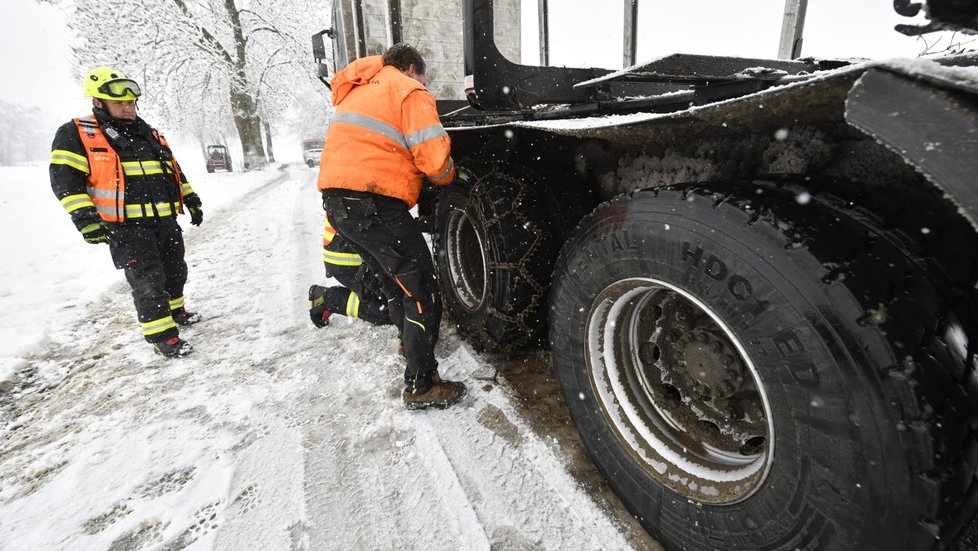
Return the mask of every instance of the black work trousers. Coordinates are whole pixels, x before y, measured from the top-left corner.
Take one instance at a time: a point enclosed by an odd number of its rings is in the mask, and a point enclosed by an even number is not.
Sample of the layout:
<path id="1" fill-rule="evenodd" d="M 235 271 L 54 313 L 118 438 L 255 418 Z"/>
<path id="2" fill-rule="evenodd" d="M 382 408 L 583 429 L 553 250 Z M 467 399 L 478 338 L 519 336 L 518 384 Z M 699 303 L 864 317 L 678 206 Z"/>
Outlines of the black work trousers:
<path id="1" fill-rule="evenodd" d="M 188 271 L 184 258 L 185 250 L 181 229 L 174 216 L 141 218 L 120 223 L 107 223 L 110 239 L 110 251 L 116 268 L 124 270 L 126 278 L 132 289 L 132 295 L 144 336 L 148 342 L 157 343 L 178 335 L 178 330 L 171 314 L 171 301 L 182 299 Z"/>
<path id="2" fill-rule="evenodd" d="M 386 299 L 380 280 L 375 271 L 362 266 L 349 266 L 326 263 L 324 261 L 326 276 L 337 280 L 342 285 L 327 288 L 324 299 L 327 308 L 330 312 L 342 314 L 349 317 L 354 317 L 378 325 L 392 325 Z"/>
<path id="3" fill-rule="evenodd" d="M 385 275 L 381 279 L 388 302 L 391 321 L 400 329 L 407 365 L 403 377 L 408 391 L 418 393 L 427 391 L 432 385 L 432 378 L 437 366 L 434 354 L 441 317 L 441 301 L 437 289 L 433 262 L 418 221 L 411 216 L 405 203 L 399 199 L 375 194 L 339 189 L 329 189 L 323 192 L 323 203 L 327 215 L 337 232 L 353 244 L 370 269 Z"/>

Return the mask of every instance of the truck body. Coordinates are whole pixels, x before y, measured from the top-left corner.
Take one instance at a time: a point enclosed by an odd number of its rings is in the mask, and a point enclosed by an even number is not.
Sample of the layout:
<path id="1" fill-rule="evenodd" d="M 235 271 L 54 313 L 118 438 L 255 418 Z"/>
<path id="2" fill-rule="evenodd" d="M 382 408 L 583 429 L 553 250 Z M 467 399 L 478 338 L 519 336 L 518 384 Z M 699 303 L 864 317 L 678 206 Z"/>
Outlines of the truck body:
<path id="1" fill-rule="evenodd" d="M 435 65 L 443 82 L 433 86 L 458 165 L 471 175 L 471 185 L 423 195 L 419 208 L 431 231 L 445 308 L 471 345 L 498 352 L 547 347 L 568 408 L 586 449 L 627 507 L 667 549 L 966 549 L 978 544 L 978 240 L 978 58 L 973 54 L 909 60 L 757 59 L 676 53 L 621 70 L 520 65 L 501 51 L 497 23 L 514 15 L 491 0 L 425 3 L 424 13 L 460 13 L 463 24 L 431 35 L 406 33 L 421 2 L 348 3 L 387 17 L 387 33 L 354 29 L 334 11 L 333 54 L 344 62 L 406 40 L 427 55 L 456 51 L 445 37 L 460 36 L 465 65 Z M 900 15 L 927 14 L 927 26 L 902 26 L 903 33 L 978 29 L 978 10 L 973 2 L 896 0 Z M 784 56 L 797 55 L 801 26 L 797 14 L 785 17 Z"/>

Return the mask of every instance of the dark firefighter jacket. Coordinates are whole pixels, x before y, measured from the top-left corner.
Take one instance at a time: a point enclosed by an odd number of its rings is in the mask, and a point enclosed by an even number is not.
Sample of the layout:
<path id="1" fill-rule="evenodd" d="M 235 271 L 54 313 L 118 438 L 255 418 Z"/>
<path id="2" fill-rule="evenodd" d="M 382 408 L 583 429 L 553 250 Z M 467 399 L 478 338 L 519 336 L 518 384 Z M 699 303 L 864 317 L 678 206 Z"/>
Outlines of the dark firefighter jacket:
<path id="1" fill-rule="evenodd" d="M 382 56 L 370 56 L 355 61 L 336 74 L 332 80 L 333 102 L 336 108 L 330 123 L 322 156 L 318 184 L 319 189 L 338 188 L 374 193 L 402 199 L 410 208 L 416 204 L 423 178 L 427 177 L 435 185 L 445 185 L 454 181 L 455 169 L 450 154 L 450 139 L 441 124 L 433 97 L 419 82 L 401 73 L 396 67 L 383 64 Z"/>
<path id="2" fill-rule="evenodd" d="M 200 202 L 175 160 L 166 140 L 140 118 L 130 122 L 112 118 L 99 109 L 93 109 L 95 116 L 75 119 L 59 127 L 53 142 L 49 170 L 54 193 L 79 229 L 100 219 L 110 223 L 141 218 L 174 216 L 182 210 L 183 203 L 198 206 Z"/>

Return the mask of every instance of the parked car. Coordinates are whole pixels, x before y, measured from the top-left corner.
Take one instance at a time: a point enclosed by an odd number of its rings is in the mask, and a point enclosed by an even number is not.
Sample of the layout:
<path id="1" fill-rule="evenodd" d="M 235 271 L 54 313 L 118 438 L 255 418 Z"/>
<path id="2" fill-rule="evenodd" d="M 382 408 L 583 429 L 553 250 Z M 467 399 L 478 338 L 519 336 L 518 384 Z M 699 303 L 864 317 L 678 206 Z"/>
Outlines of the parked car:
<path id="1" fill-rule="evenodd" d="M 206 148 L 206 169 L 208 173 L 212 173 L 216 170 L 223 170 L 227 172 L 233 172 L 231 159 L 226 147 L 222 145 L 208 145 Z"/>
<path id="2" fill-rule="evenodd" d="M 312 167 L 317 165 L 320 163 L 320 159 L 324 145 L 324 139 L 307 139 L 302 142 L 303 155 L 303 159 L 307 166 Z"/>

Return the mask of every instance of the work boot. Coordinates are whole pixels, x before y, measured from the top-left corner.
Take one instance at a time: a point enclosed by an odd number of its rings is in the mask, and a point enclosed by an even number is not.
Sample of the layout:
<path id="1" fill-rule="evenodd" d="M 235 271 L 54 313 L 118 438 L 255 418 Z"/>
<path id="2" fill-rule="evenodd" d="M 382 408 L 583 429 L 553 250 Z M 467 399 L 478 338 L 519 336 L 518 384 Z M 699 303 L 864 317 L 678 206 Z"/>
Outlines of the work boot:
<path id="1" fill-rule="evenodd" d="M 176 336 L 154 344 L 154 348 L 157 353 L 169 358 L 174 358 L 189 355 L 193 349 L 190 344 Z"/>
<path id="2" fill-rule="evenodd" d="M 332 313 L 326 308 L 325 299 L 326 288 L 318 285 L 311 285 L 308 291 L 308 297 L 310 302 L 309 313 L 311 321 L 318 329 L 328 325 L 328 320 Z"/>
<path id="3" fill-rule="evenodd" d="M 195 324 L 202 320 L 201 314 L 195 312 L 193 313 L 187 311 L 184 307 L 181 307 L 171 312 L 172 317 L 175 323 L 182 326 L 187 326 Z"/>
<path id="4" fill-rule="evenodd" d="M 405 389 L 402 393 L 402 400 L 407 410 L 422 410 L 431 407 L 438 409 L 444 409 L 459 403 L 466 393 L 466 387 L 462 382 L 443 381 L 436 371 L 432 379 L 433 386 L 423 393 L 413 393 Z"/>

